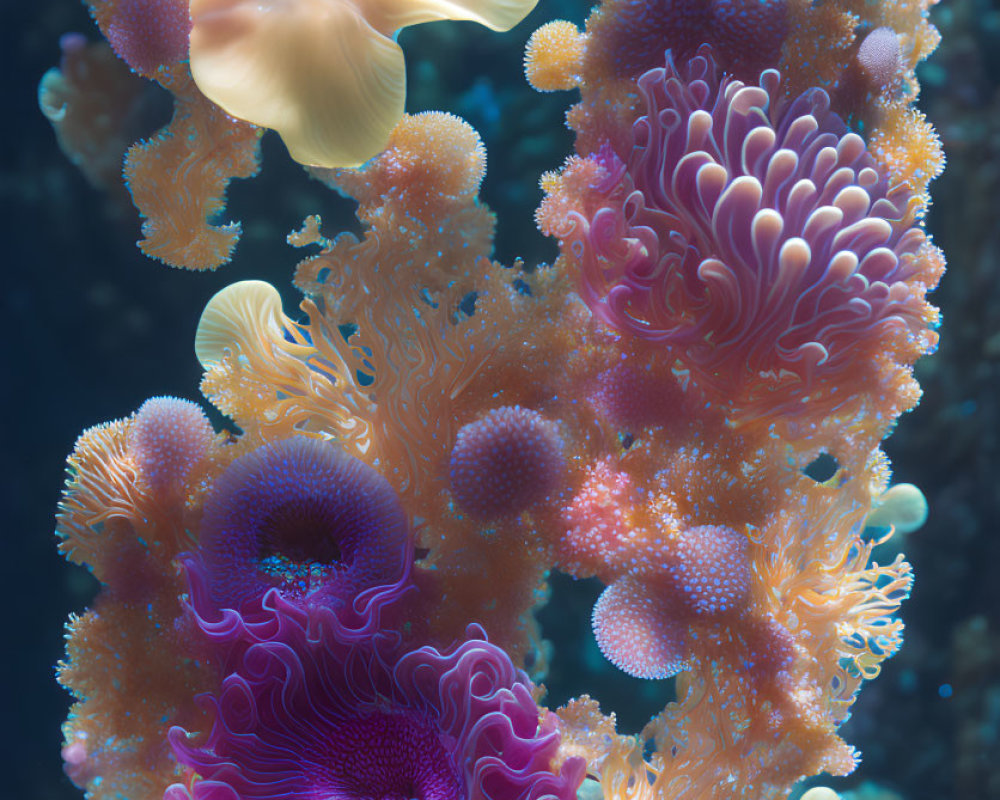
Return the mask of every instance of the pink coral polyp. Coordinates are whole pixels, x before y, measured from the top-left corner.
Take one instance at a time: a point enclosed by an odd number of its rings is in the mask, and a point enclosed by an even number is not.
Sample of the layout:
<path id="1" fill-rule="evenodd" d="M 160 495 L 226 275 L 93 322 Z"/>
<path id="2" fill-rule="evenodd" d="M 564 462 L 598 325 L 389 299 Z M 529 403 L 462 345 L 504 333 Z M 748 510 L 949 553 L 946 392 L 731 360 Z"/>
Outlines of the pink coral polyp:
<path id="1" fill-rule="evenodd" d="M 397 657 L 376 644 L 340 637 L 338 624 L 325 624 L 322 610 L 313 622 L 323 634 L 316 636 L 298 616 L 286 616 L 283 602 L 270 605 L 280 637 L 252 645 L 242 653 L 218 693 L 205 700 L 216 720 L 204 740 L 191 739 L 181 728 L 173 728 L 168 738 L 180 762 L 201 776 L 189 786 L 174 785 L 167 790 L 165 800 L 269 800 L 292 797 L 302 800 L 360 800 L 367 798 L 438 800 L 540 800 L 544 798 L 572 800 L 585 772 L 582 758 L 569 758 L 558 773 L 549 768 L 561 741 L 551 714 L 540 719 L 528 679 L 500 649 L 480 638 L 481 630 L 471 627 L 469 640 L 450 653 L 426 646 Z"/>
<path id="2" fill-rule="evenodd" d="M 720 74 L 708 47 L 689 61 L 648 71 L 637 82 L 646 112 L 633 126 L 634 147 L 620 156 L 607 147 L 591 156 L 608 178 L 595 184 L 559 235 L 581 273 L 581 294 L 596 314 L 612 327 L 667 346 L 710 398 L 769 414 L 796 414 L 809 401 L 833 407 L 853 384 L 872 378 L 871 368 L 857 362 L 869 352 L 888 351 L 907 361 L 931 346 L 917 253 L 926 238 L 917 221 L 917 199 L 906 185 L 891 187 L 863 143 L 830 108 L 827 93 L 815 88 L 786 101 L 778 72 L 767 70 L 754 87 Z"/>

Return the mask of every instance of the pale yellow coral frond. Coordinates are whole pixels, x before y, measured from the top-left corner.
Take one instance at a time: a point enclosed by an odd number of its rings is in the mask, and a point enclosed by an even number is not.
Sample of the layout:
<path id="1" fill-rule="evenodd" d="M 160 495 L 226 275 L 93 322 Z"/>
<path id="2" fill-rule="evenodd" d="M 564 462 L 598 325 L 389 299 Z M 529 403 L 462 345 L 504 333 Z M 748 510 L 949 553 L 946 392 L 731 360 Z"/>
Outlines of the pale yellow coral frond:
<path id="1" fill-rule="evenodd" d="M 221 361 L 226 352 L 249 333 L 263 341 L 274 341 L 283 339 L 283 314 L 279 292 L 271 285 L 263 281 L 249 280 L 235 283 L 221 290 L 213 296 L 202 313 L 196 333 L 195 350 L 199 362 L 207 369 Z"/>
<path id="2" fill-rule="evenodd" d="M 535 8 L 538 0 L 416 0 L 370 0 L 364 4 L 366 16 L 374 22 L 380 18 L 390 31 L 414 24 L 440 20 L 472 21 L 498 31 L 505 31 L 514 27 Z"/>
<path id="3" fill-rule="evenodd" d="M 320 166 L 358 166 L 380 150 L 404 111 L 405 73 L 402 50 L 386 33 L 375 28 L 353 4 L 323 0 L 251 2 L 244 0 L 193 0 L 190 5 L 193 25 L 190 40 L 191 71 L 202 92 L 231 115 L 278 131 L 296 162 Z"/>

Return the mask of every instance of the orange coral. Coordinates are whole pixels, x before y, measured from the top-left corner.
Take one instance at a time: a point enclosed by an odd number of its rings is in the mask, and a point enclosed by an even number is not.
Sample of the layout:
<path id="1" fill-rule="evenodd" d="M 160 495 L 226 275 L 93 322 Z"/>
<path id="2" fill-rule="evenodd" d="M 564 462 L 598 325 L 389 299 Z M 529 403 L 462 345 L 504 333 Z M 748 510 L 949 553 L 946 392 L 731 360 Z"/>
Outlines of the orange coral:
<path id="1" fill-rule="evenodd" d="M 197 660 L 197 651 L 182 627 L 174 625 L 180 616 L 183 583 L 172 561 L 180 551 L 192 546 L 191 522 L 197 515 L 197 484 L 204 479 L 208 456 L 188 465 L 185 486 L 176 491 L 158 492 L 144 479 L 132 447 L 136 416 L 87 430 L 80 438 L 69 460 L 69 476 L 59 509 L 57 529 L 61 550 L 74 562 L 87 565 L 103 586 L 94 607 L 81 617 L 70 619 L 66 660 L 59 666 L 59 680 L 77 700 L 65 728 L 67 769 L 73 780 L 96 798 L 109 800 L 122 795 L 156 797 L 178 777 L 176 762 L 165 747 L 162 735 L 165 720 L 200 727 L 200 712 L 185 700 L 213 685 L 214 675 L 207 665 Z"/>
<path id="2" fill-rule="evenodd" d="M 536 90 L 545 91 L 568 90 L 578 85 L 580 79 L 579 75 L 584 55 L 584 36 L 573 23 L 561 19 L 546 24 L 535 31 L 528 41 L 525 52 L 525 73 L 528 81 Z"/>
<path id="3" fill-rule="evenodd" d="M 129 65 L 173 94 L 175 105 L 172 121 L 162 130 L 128 149 L 123 173 L 134 203 L 143 219 L 141 249 L 145 254 L 171 266 L 195 270 L 213 270 L 230 260 L 241 231 L 239 223 L 215 224 L 214 219 L 225 209 L 225 191 L 231 179 L 252 177 L 258 170 L 260 128 L 233 119 L 210 101 L 195 87 L 186 61 L 188 16 L 185 2 L 167 0 L 158 8 L 140 12 L 124 7 L 122 3 L 87 1 L 92 14 L 105 36 L 117 45 L 119 56 L 132 59 Z"/>
<path id="4" fill-rule="evenodd" d="M 258 170 L 260 129 L 231 118 L 200 94 L 185 67 L 178 67 L 160 79 L 175 96 L 175 113 L 169 126 L 149 139 L 130 148 L 125 161 L 124 174 L 134 202 L 144 219 L 142 227 L 144 238 L 138 245 L 143 252 L 172 266 L 196 270 L 212 270 L 227 262 L 231 257 L 241 231 L 240 223 L 213 224 L 210 220 L 223 211 L 225 191 L 230 179 L 252 177 Z"/>
<path id="5" fill-rule="evenodd" d="M 862 531 L 890 476 L 878 443 L 920 395 L 910 365 L 936 343 L 936 311 L 922 300 L 943 272 L 943 256 L 919 231 L 923 197 L 909 198 L 892 222 L 913 233 L 913 249 L 900 252 L 909 278 L 893 291 L 913 293 L 915 333 L 861 339 L 851 355 L 867 365 L 863 382 L 856 367 L 825 388 L 834 399 L 797 416 L 725 413 L 725 375 L 695 373 L 674 351 L 599 320 L 577 294 L 577 257 L 568 246 L 553 267 L 509 268 L 490 260 L 494 215 L 477 198 L 487 159 L 477 132 L 454 116 L 435 112 L 402 117 L 381 153 L 359 169 L 313 170 L 316 177 L 356 200 L 363 232 L 328 237 L 315 213 L 287 238 L 295 247 L 319 247 L 296 268 L 295 284 L 306 295 L 299 320 L 284 312 L 278 291 L 259 281 L 239 281 L 211 298 L 195 340 L 206 396 L 242 430 L 239 436 L 210 438 L 198 418 L 190 448 L 138 448 L 146 438 L 135 417 L 86 431 L 74 451 L 59 517 L 60 548 L 71 560 L 89 565 L 105 586 L 93 612 L 74 620 L 61 679 L 80 699 L 67 732 L 66 758 L 72 778 L 101 797 L 132 792 L 154 795 L 175 777 L 175 764 L 159 739 L 165 720 L 199 728 L 190 695 L 217 680 L 187 636 L 180 604 L 179 552 L 197 545 L 203 499 L 232 459 L 265 443 L 300 435 L 331 440 L 380 472 L 395 487 L 416 534 L 418 551 L 400 633 L 416 642 L 449 645 L 475 620 L 522 665 L 545 669 L 535 609 L 545 599 L 548 570 L 598 578 L 614 590 L 600 623 L 618 648 L 629 638 L 644 646 L 668 599 L 684 605 L 676 619 L 677 698 L 636 737 L 627 737 L 586 695 L 557 711 L 563 740 L 557 764 L 582 754 L 608 800 L 781 796 L 804 774 L 850 772 L 857 755 L 837 734 L 860 687 L 900 645 L 902 623 L 894 616 L 912 581 L 906 561 L 877 565 Z M 903 100 L 915 65 L 935 44 L 924 1 L 882 3 L 789 1 L 789 17 L 773 27 L 783 68 L 798 63 L 800 87 L 824 85 L 869 133 L 868 146 L 891 180 L 922 194 L 938 163 L 933 133 Z M 580 154 L 541 180 L 546 195 L 535 217 L 545 231 L 562 238 L 591 211 L 589 190 L 609 182 L 618 168 L 610 150 L 632 148 L 638 73 L 663 57 L 663 36 L 653 35 L 629 52 L 632 19 L 611 1 L 592 14 L 584 33 L 565 21 L 549 24 L 533 36 L 525 62 L 530 81 L 540 89 L 581 88 L 581 100 L 569 114 Z M 211 227 L 229 176 L 253 174 L 259 130 L 230 119 L 199 94 L 183 65 L 163 63 L 153 73 L 178 99 L 171 130 L 130 153 L 127 170 L 137 202 L 147 215 L 145 251 L 187 266 L 213 267 L 230 254 L 239 226 Z M 478 434 L 484 422 L 511 416 L 523 423 L 515 461 L 536 477 L 518 506 L 487 502 L 449 473 L 475 433 L 475 461 L 488 464 L 503 443 Z M 860 34 L 881 29 L 882 68 L 898 57 L 899 74 L 853 85 Z M 805 474 L 821 453 L 836 460 L 836 473 L 823 483 Z M 156 488 L 150 458 L 169 461 L 169 489 Z M 734 69 L 751 69 L 758 54 L 727 53 Z M 772 396 L 788 392 L 788 375 L 775 373 Z M 864 154 L 865 144 L 853 133 L 845 146 Z"/>

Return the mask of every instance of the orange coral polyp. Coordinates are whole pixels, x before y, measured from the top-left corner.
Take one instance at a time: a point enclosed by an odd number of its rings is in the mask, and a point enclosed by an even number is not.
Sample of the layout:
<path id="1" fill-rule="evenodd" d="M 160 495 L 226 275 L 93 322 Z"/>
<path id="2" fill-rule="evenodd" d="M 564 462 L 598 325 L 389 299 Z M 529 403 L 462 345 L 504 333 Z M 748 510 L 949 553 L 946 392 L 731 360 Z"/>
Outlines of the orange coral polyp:
<path id="1" fill-rule="evenodd" d="M 583 62 L 586 37 L 573 23 L 563 20 L 556 20 L 540 27 L 532 35 L 527 44 L 525 54 L 525 75 L 530 85 L 538 91 L 554 91 L 571 89 L 578 85 Z"/>

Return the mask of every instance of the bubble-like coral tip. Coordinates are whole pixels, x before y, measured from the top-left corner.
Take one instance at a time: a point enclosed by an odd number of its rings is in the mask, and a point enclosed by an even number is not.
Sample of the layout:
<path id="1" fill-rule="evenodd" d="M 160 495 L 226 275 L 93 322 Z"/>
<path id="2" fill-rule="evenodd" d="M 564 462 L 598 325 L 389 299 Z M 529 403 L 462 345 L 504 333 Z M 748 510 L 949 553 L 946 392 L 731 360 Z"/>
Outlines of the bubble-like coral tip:
<path id="1" fill-rule="evenodd" d="M 585 36 L 571 21 L 555 20 L 536 29 L 527 43 L 525 53 L 525 75 L 530 85 L 538 91 L 570 90 L 579 83 L 585 49 Z"/>
<path id="2" fill-rule="evenodd" d="M 634 677 L 649 679 L 663 679 L 675 675 L 686 666 L 686 630 L 669 608 L 657 601 L 650 589 L 634 579 L 626 576 L 605 589 L 594 608 L 592 618 L 594 633 L 600 650 L 609 661 L 624 672 Z"/>
<path id="3" fill-rule="evenodd" d="M 892 526 L 899 534 L 908 534 L 920 529 L 926 522 L 929 509 L 925 496 L 917 486 L 907 483 L 900 483 L 890 487 L 873 501 L 873 510 L 865 520 L 866 526 L 877 527 L 885 527 Z"/>
<path id="4" fill-rule="evenodd" d="M 894 30 L 888 27 L 880 27 L 868 33 L 859 47 L 856 58 L 859 65 L 876 91 L 884 91 L 900 80 L 901 54 L 899 38 Z"/>
<path id="5" fill-rule="evenodd" d="M 555 425 L 536 411 L 516 406 L 491 410 L 480 419 L 461 427 L 451 455 L 450 468 L 451 489 L 458 506 L 464 511 L 480 519 L 493 519 L 517 514 L 557 489 L 565 467 L 562 442 Z"/>
<path id="6" fill-rule="evenodd" d="M 139 478 L 153 489 L 162 491 L 172 487 L 177 487 L 193 466 L 203 457 L 211 442 L 214 431 L 204 412 L 196 403 L 173 397 L 156 397 L 148 400 L 141 406 L 129 431 L 129 451 L 137 466 Z"/>
<path id="7" fill-rule="evenodd" d="M 188 43 L 191 27 L 187 0 L 120 0 L 109 4 L 110 14 L 106 27 L 107 39 L 116 53 L 135 71 L 147 77 L 152 77 L 160 67 L 174 65 L 186 60 L 188 56 Z"/>

